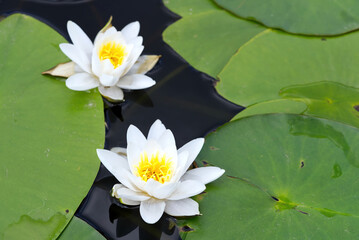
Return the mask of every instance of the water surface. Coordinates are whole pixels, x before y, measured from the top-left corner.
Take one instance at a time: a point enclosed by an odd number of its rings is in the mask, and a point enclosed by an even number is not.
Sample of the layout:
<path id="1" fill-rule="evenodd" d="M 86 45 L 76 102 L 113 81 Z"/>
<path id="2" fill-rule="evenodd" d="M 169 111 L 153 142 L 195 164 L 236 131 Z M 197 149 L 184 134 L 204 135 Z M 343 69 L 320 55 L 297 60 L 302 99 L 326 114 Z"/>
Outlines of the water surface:
<path id="1" fill-rule="evenodd" d="M 138 91 L 130 91 L 125 93 L 126 102 L 119 104 L 112 104 L 105 101 L 105 117 L 107 125 L 105 148 L 109 149 L 116 146 L 126 147 L 125 135 L 129 125 L 133 124 L 146 134 L 151 124 L 157 119 L 161 119 L 164 124 L 173 131 L 178 147 L 195 138 L 203 136 L 226 122 L 242 109 L 219 96 L 214 89 L 215 80 L 191 67 L 162 40 L 162 33 L 167 26 L 180 18 L 167 10 L 161 0 L 134 0 L 130 1 L 114 0 L 0 0 L 0 15 L 8 15 L 15 12 L 28 14 L 48 24 L 69 40 L 66 28 L 67 21 L 72 20 L 82 27 L 92 40 L 97 33 L 106 23 L 111 15 L 113 18 L 113 25 L 119 29 L 130 22 L 139 20 L 141 27 L 140 34 L 144 39 L 144 54 L 156 54 L 162 56 L 156 67 L 147 74 L 156 80 L 157 84 L 149 89 Z M 154 225 L 145 224 L 140 217 L 137 208 L 125 208 L 108 194 L 116 180 L 102 165 L 97 177 L 88 195 L 84 200 L 75 215 L 85 220 L 109 239 L 179 239 L 178 230 L 174 225 L 175 219 L 166 215 L 162 217 L 161 221 Z"/>

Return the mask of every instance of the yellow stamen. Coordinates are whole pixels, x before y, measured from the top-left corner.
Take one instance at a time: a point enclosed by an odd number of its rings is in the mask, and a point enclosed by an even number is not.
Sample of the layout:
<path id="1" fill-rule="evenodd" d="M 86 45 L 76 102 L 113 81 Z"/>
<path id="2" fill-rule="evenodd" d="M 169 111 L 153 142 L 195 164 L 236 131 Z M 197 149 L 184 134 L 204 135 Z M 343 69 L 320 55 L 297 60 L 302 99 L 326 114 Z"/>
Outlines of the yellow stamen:
<path id="1" fill-rule="evenodd" d="M 172 176 L 172 167 L 173 163 L 171 159 L 167 159 L 165 155 L 159 156 L 159 152 L 158 151 L 155 155 L 154 153 L 149 159 L 147 152 L 143 152 L 141 155 L 141 159 L 138 165 L 134 167 L 137 169 L 137 176 L 141 177 L 142 180 L 147 182 L 149 179 L 153 179 L 163 184 L 164 183 L 170 181 L 170 180 Z"/>
<path id="2" fill-rule="evenodd" d="M 108 43 L 102 45 L 99 52 L 99 57 L 101 61 L 107 59 L 109 59 L 114 67 L 115 68 L 116 68 L 121 65 L 124 59 L 124 58 L 127 54 L 125 46 L 124 46 L 119 43 L 113 41 L 111 42 L 106 42 Z"/>

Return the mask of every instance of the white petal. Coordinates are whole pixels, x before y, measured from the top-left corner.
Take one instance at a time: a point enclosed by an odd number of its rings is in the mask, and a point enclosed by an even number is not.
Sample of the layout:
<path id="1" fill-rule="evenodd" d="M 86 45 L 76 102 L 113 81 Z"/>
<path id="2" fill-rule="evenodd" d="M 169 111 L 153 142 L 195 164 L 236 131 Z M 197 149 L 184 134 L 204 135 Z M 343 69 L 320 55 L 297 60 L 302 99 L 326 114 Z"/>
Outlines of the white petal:
<path id="1" fill-rule="evenodd" d="M 189 180 L 193 180 L 198 181 L 204 184 L 206 184 L 215 180 L 224 174 L 225 170 L 217 167 L 208 166 L 210 167 L 204 167 L 192 169 L 186 172 L 181 179 L 181 181 Z"/>
<path id="2" fill-rule="evenodd" d="M 105 87 L 101 85 L 98 88 L 100 93 L 105 97 L 109 98 L 113 100 L 123 100 L 124 95 L 122 90 L 116 86 L 109 87 Z"/>
<path id="3" fill-rule="evenodd" d="M 111 61 L 110 59 L 105 59 L 101 61 L 101 72 L 102 74 L 113 75 L 114 70 L 114 66 Z"/>
<path id="4" fill-rule="evenodd" d="M 129 171 L 121 169 L 117 170 L 115 170 L 114 173 L 110 172 L 116 177 L 116 179 L 126 187 L 134 191 L 140 192 L 141 190 L 136 184 L 135 180 L 134 182 L 132 176 L 133 176 Z"/>
<path id="5" fill-rule="evenodd" d="M 164 151 L 158 143 L 158 142 L 151 139 L 149 140 L 147 140 L 146 144 L 143 150 L 144 152 L 145 150 L 149 157 L 158 153 L 165 153 L 168 158 L 169 156 L 170 155 L 166 153 L 168 152 L 164 152 Z"/>
<path id="6" fill-rule="evenodd" d="M 188 151 L 189 155 L 187 162 L 184 169 L 186 171 L 190 166 L 193 162 L 201 150 L 203 146 L 204 142 L 204 138 L 198 138 L 189 142 L 183 146 L 179 149 L 178 148 L 178 153 L 180 153 L 183 151 Z"/>
<path id="7" fill-rule="evenodd" d="M 132 125 L 130 125 L 127 131 L 127 136 L 126 134 L 127 142 L 128 143 L 135 143 L 141 148 L 143 148 L 145 145 L 147 141 L 145 137 L 142 133 L 136 126 Z"/>
<path id="8" fill-rule="evenodd" d="M 121 32 L 125 38 L 128 42 L 132 39 L 138 36 L 140 29 L 140 25 L 138 21 L 137 21 L 130 23 L 124 27 L 121 31 Z"/>
<path id="9" fill-rule="evenodd" d="M 92 71 L 96 76 L 100 77 L 102 74 L 102 69 L 101 71 L 102 65 L 101 67 L 101 62 L 96 49 L 95 49 L 92 54 L 92 59 L 91 64 L 92 62 Z"/>
<path id="10" fill-rule="evenodd" d="M 145 89 L 150 87 L 156 84 L 156 82 L 151 78 L 145 75 L 139 74 L 134 74 L 132 75 L 127 75 L 121 78 L 120 79 L 117 84 L 118 87 L 125 89 L 130 89 L 134 90 L 141 89 Z"/>
<path id="11" fill-rule="evenodd" d="M 135 63 L 141 54 L 144 48 L 144 46 L 138 46 L 140 47 L 135 47 L 131 52 L 129 57 L 128 55 L 128 61 L 129 61 L 125 70 L 124 71 L 123 75 L 125 75 L 131 68 Z"/>
<path id="12" fill-rule="evenodd" d="M 70 89 L 78 91 L 83 91 L 91 89 L 99 86 L 99 84 L 98 80 L 91 75 L 87 73 L 81 72 L 83 73 L 78 73 L 71 76 L 66 80 L 66 86 Z"/>
<path id="13" fill-rule="evenodd" d="M 117 31 L 115 27 L 113 26 L 109 28 L 104 32 L 102 32 L 100 31 L 97 35 L 94 41 L 94 44 L 95 46 L 102 43 L 107 38 L 112 35 L 117 33 Z"/>
<path id="14" fill-rule="evenodd" d="M 143 151 L 147 141 L 145 137 L 139 129 L 133 125 L 130 125 L 127 131 L 127 137 L 126 135 L 127 141 L 127 152 L 128 160 L 132 173 L 135 174 L 136 172 L 135 166 L 137 166 L 139 161 L 140 161 L 140 155 Z"/>
<path id="15" fill-rule="evenodd" d="M 186 180 L 188 181 L 181 182 L 178 184 L 176 189 L 173 193 L 168 199 L 169 200 L 178 200 L 190 197 L 197 195 L 205 190 L 205 185 L 202 183 L 197 181 L 191 180 Z"/>
<path id="16" fill-rule="evenodd" d="M 124 188 L 125 186 L 121 184 L 115 184 L 112 189 L 112 191 L 111 196 L 117 198 L 119 198 L 117 194 L 117 190 L 121 188 Z"/>
<path id="17" fill-rule="evenodd" d="M 167 128 L 157 140 L 158 143 L 166 153 L 172 152 L 174 151 L 177 156 L 177 151 L 175 139 L 173 134 L 171 130 L 168 129 Z"/>
<path id="18" fill-rule="evenodd" d="M 136 186 L 136 187 L 135 191 L 146 192 L 145 190 L 145 186 L 146 182 L 141 179 L 141 178 L 134 175 L 128 172 L 128 177 L 132 184 Z"/>
<path id="19" fill-rule="evenodd" d="M 110 149 L 110 151 L 114 152 L 120 155 L 127 156 L 127 150 L 126 148 L 118 147 L 114 147 Z"/>
<path id="20" fill-rule="evenodd" d="M 109 41 L 118 43 L 122 45 L 125 45 L 125 47 L 127 43 L 122 33 L 121 32 L 117 32 L 108 36 L 105 35 L 105 42 Z"/>
<path id="21" fill-rule="evenodd" d="M 134 142 L 130 141 L 132 142 L 128 142 L 127 149 L 127 153 L 128 161 L 132 174 L 136 175 L 137 173 L 136 165 L 137 167 L 141 158 L 141 154 L 143 153 L 144 149 L 142 148 L 140 148 L 140 146 Z"/>
<path id="22" fill-rule="evenodd" d="M 146 184 L 145 187 L 146 192 L 150 195 L 158 199 L 165 199 L 169 197 L 175 190 L 176 188 L 178 183 L 177 182 L 171 183 L 165 183 L 163 184 L 159 182 L 152 179 L 149 179 Z"/>
<path id="23" fill-rule="evenodd" d="M 93 45 L 91 41 L 87 35 L 85 33 L 78 25 L 71 21 L 68 21 L 67 26 L 68 32 L 73 43 L 76 47 L 77 48 L 81 49 L 88 57 L 88 59 L 91 55 L 93 49 Z"/>
<path id="24" fill-rule="evenodd" d="M 182 151 L 182 152 L 178 154 L 177 163 L 176 169 L 172 177 L 171 182 L 178 182 L 179 180 L 187 169 L 185 169 L 185 165 L 186 165 L 189 153 L 186 151 Z"/>
<path id="25" fill-rule="evenodd" d="M 158 140 L 160 136 L 164 133 L 166 129 L 164 125 L 158 118 L 152 125 L 150 128 L 147 139 L 149 139 Z"/>
<path id="26" fill-rule="evenodd" d="M 119 198 L 125 198 L 134 201 L 145 201 L 149 199 L 150 197 L 142 192 L 137 192 L 127 188 L 120 188 L 118 189 L 117 190 L 117 196 L 119 196 Z"/>
<path id="27" fill-rule="evenodd" d="M 200 214 L 199 209 L 199 204 L 191 198 L 187 198 L 185 199 L 173 201 L 166 201 L 166 205 L 165 210 L 166 213 L 172 216 L 189 216 L 198 215 Z"/>
<path id="28" fill-rule="evenodd" d="M 100 31 L 95 38 L 94 43 L 94 45 L 98 44 L 98 42 L 102 42 L 105 36 L 105 34 L 106 32 L 106 36 L 111 35 L 117 32 L 116 28 L 112 26 L 112 27 L 109 28 L 104 32 L 102 32 Z"/>
<path id="29" fill-rule="evenodd" d="M 120 198 L 122 199 L 119 199 L 121 203 L 126 204 L 124 205 L 135 206 L 140 205 L 141 202 L 139 201 L 134 201 L 124 198 Z"/>
<path id="30" fill-rule="evenodd" d="M 131 43 L 136 47 L 138 47 L 142 45 L 143 41 L 143 37 L 139 36 L 140 37 L 137 37 L 133 39 L 132 39 Z"/>
<path id="31" fill-rule="evenodd" d="M 127 75 L 138 74 L 145 74 L 153 68 L 156 64 L 161 56 L 157 55 L 143 55 L 139 57 L 135 63 L 128 72 Z"/>
<path id="32" fill-rule="evenodd" d="M 125 61 L 122 63 L 123 64 L 114 69 L 112 73 L 115 77 L 117 80 L 121 78 L 124 74 L 124 72 L 127 67 L 128 63 Z"/>
<path id="33" fill-rule="evenodd" d="M 127 159 L 111 151 L 102 149 L 97 149 L 97 154 L 99 158 L 102 163 L 107 169 L 109 171 L 117 178 L 116 174 L 117 174 L 119 170 L 129 170 L 129 167 Z"/>
<path id="34" fill-rule="evenodd" d="M 141 201 L 140 210 L 140 214 L 142 218 L 146 223 L 153 224 L 157 222 L 161 217 L 163 214 L 165 207 L 165 202 L 161 200 L 152 199 L 152 198 L 146 201 L 142 202 Z"/>
<path id="35" fill-rule="evenodd" d="M 62 52 L 74 62 L 78 65 L 86 72 L 91 73 L 90 63 L 90 59 L 85 55 L 85 53 L 80 50 L 73 45 L 72 44 L 64 43 L 63 43 L 59 45 L 59 46 Z"/>
<path id="36" fill-rule="evenodd" d="M 115 77 L 111 75 L 102 74 L 99 79 L 100 83 L 104 86 L 106 87 L 110 87 L 114 86 L 117 80 L 118 79 L 113 78 Z"/>
<path id="37" fill-rule="evenodd" d="M 140 204 L 140 201 L 134 201 L 121 197 L 117 194 L 117 191 L 121 188 L 127 188 L 124 185 L 120 184 L 115 184 L 112 189 L 112 192 L 111 196 L 116 198 L 120 200 L 121 203 L 128 205 L 135 206 Z"/>
<path id="38" fill-rule="evenodd" d="M 177 167 L 177 157 L 178 157 L 176 144 L 174 136 L 170 129 L 166 129 L 164 133 L 160 136 L 157 142 L 160 146 L 162 150 L 166 155 L 167 158 L 171 158 L 171 160 L 174 165 L 173 166 L 175 170 Z"/>
<path id="39" fill-rule="evenodd" d="M 113 30 L 109 31 L 107 30 L 104 35 L 102 43 L 107 42 L 111 42 L 113 41 L 122 45 L 126 45 L 126 40 L 121 32 L 119 31 L 114 32 Z"/>

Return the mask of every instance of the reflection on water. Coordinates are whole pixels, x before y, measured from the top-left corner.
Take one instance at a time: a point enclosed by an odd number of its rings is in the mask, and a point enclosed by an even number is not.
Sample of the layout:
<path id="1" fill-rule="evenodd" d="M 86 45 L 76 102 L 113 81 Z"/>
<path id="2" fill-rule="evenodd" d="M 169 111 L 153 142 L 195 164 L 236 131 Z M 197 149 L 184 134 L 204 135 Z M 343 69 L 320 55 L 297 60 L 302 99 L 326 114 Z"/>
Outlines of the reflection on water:
<path id="1" fill-rule="evenodd" d="M 81 26 L 91 39 L 94 39 L 98 31 L 104 26 L 111 15 L 113 16 L 113 25 L 120 29 L 130 22 L 138 20 L 141 25 L 140 35 L 143 36 L 145 49 L 143 54 L 149 54 L 162 55 L 160 61 L 148 75 L 158 83 L 151 88 L 140 91 L 125 92 L 125 102 L 113 104 L 105 101 L 106 135 L 105 149 L 109 149 L 113 147 L 126 147 L 126 131 L 130 124 L 137 126 L 142 132 L 147 133 L 150 126 L 156 119 L 160 119 L 175 135 L 178 148 L 193 139 L 204 135 L 228 121 L 243 108 L 226 101 L 218 95 L 214 87 L 215 80 L 197 71 L 190 66 L 167 45 L 162 41 L 162 33 L 164 29 L 178 18 L 164 7 L 161 0 L 134 0 L 130 1 L 116 0 L 104 0 L 82 1 L 74 0 L 58 1 L 54 4 L 43 4 L 43 2 L 51 3 L 56 1 L 32 0 L 2 0 L 0 4 L 0 14 L 9 14 L 13 12 L 22 12 L 44 21 L 68 39 L 66 24 L 67 20 L 72 20 Z M 117 201 L 110 196 L 109 191 L 117 181 L 102 165 L 92 188 L 76 213 L 77 216 L 90 224 L 109 239 L 148 239 L 149 235 L 153 239 L 179 239 L 178 230 L 173 227 L 173 218 L 164 216 L 158 224 L 147 226 L 138 216 L 138 209 L 122 209 Z M 69 2 L 75 3 L 69 6 Z"/>
<path id="2" fill-rule="evenodd" d="M 72 4 L 70 5 L 77 4 L 85 3 L 90 2 L 95 0 L 22 0 L 25 2 L 41 3 L 44 4 L 61 4 L 59 5 Z"/>
<path id="3" fill-rule="evenodd" d="M 146 224 L 142 219 L 140 215 L 138 207 L 134 208 L 125 208 L 119 204 L 112 204 L 109 209 L 111 221 L 117 221 L 116 237 L 120 238 L 123 237 L 130 237 L 128 236 L 134 234 L 139 237 L 135 238 L 150 240 L 163 239 L 178 239 L 178 229 L 176 226 L 176 220 L 172 217 L 166 215 L 161 218 L 160 221 L 152 225 L 150 224 Z"/>
<path id="4" fill-rule="evenodd" d="M 89 194 L 89 197 L 82 204 L 79 209 L 77 216 L 86 219 L 90 224 L 99 228 L 103 235 L 109 239 L 113 239 L 130 240 L 134 239 L 147 240 L 154 240 L 158 239 L 165 240 L 175 240 L 180 239 L 176 225 L 175 226 L 176 220 L 172 217 L 165 214 L 155 225 L 148 224 L 143 221 L 139 213 L 139 207 L 128 207 L 120 203 L 109 195 L 113 185 L 118 182 L 114 177 L 111 176 L 105 177 L 95 182 Z M 101 172 L 106 170 L 105 168 L 101 168 L 100 173 L 103 175 L 111 175 L 106 173 L 102 174 Z"/>

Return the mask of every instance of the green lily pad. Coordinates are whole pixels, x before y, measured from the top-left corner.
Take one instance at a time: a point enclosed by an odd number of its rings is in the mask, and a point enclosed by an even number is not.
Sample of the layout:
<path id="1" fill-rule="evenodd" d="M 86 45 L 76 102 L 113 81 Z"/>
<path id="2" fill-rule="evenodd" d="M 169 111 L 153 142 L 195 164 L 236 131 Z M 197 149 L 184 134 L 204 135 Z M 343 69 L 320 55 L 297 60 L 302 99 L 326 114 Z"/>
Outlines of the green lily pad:
<path id="1" fill-rule="evenodd" d="M 277 0 L 266 0 L 268 1 L 254 0 L 249 1 L 243 0 L 213 0 L 218 4 L 239 16 L 245 18 L 258 21 L 271 28 L 280 28 L 287 32 L 310 35 L 334 35 L 348 32 L 359 28 L 359 2 L 355 0 L 338 1 L 316 0 L 301 0 L 297 1 Z"/>
<path id="2" fill-rule="evenodd" d="M 352 88 L 359 88 L 359 68 L 355 67 L 359 64 L 359 57 L 355 49 L 359 49 L 359 32 L 352 33 L 341 37 L 325 38 L 295 36 L 272 30 L 266 30 L 240 49 L 238 53 L 234 55 L 227 65 L 219 75 L 220 81 L 217 85 L 218 92 L 227 99 L 241 105 L 248 106 L 285 98 L 290 99 L 289 94 L 285 97 L 282 92 L 286 89 L 295 88 L 299 85 L 312 85 L 311 89 L 307 91 L 311 98 L 321 98 L 324 102 L 326 97 L 334 98 L 338 94 L 334 85 L 328 93 L 326 87 L 313 83 L 322 82 L 335 82 L 349 91 L 340 90 L 340 101 L 349 103 L 351 109 L 355 103 L 356 89 L 348 90 Z M 307 114 L 331 118 L 358 126 L 356 111 L 348 111 L 348 108 L 343 109 L 334 104 L 326 106 L 325 111 L 332 111 L 336 114 L 325 114 L 323 109 L 319 107 L 311 107 Z M 291 99 L 308 98 L 301 100 L 310 105 L 308 97 L 302 96 L 293 96 Z"/>
<path id="3" fill-rule="evenodd" d="M 307 106 L 304 102 L 291 100 L 287 99 L 277 99 L 279 100 L 274 100 L 266 102 L 255 104 L 245 109 L 231 119 L 231 121 L 250 116 L 263 114 L 274 113 L 285 113 L 300 114 L 304 112 L 307 108 Z"/>
<path id="4" fill-rule="evenodd" d="M 215 3 L 210 0 L 165 0 L 163 1 L 166 7 L 170 9 L 170 10 L 183 17 L 197 14 L 214 10 L 219 9 L 221 9 Z"/>
<path id="5" fill-rule="evenodd" d="M 191 16 L 185 17 L 176 22 L 167 28 L 163 34 L 164 40 L 188 62 L 195 68 L 212 76 L 216 77 L 236 51 L 253 37 L 266 29 L 260 25 L 246 20 L 239 19 L 225 11 L 221 10 L 213 10 Z"/>
<path id="6" fill-rule="evenodd" d="M 359 89 L 346 86 L 338 83 L 330 82 L 320 82 L 306 85 L 299 85 L 282 89 L 280 95 L 284 98 L 291 99 L 295 99 L 298 101 L 303 101 L 308 107 L 304 114 L 330 119 L 346 123 L 359 128 Z"/>
<path id="7" fill-rule="evenodd" d="M 74 216 L 71 220 L 66 228 L 61 234 L 58 240 L 74 240 L 72 239 L 81 240 L 105 240 L 105 239 L 101 234 L 88 224 L 82 220 Z"/>
<path id="8" fill-rule="evenodd" d="M 254 116 L 231 122 L 221 127 L 206 138 L 205 145 L 197 160 L 206 164 L 212 164 L 225 169 L 227 173 L 218 180 L 208 185 L 205 193 L 195 197 L 200 204 L 201 216 L 182 220 L 182 231 L 188 231 L 185 239 L 314 239 L 356 239 L 359 234 L 359 204 L 358 181 L 359 169 L 358 130 L 347 125 L 328 120 L 296 115 L 280 114 Z"/>
<path id="9" fill-rule="evenodd" d="M 41 72 L 67 60 L 60 50 L 58 44 L 67 41 L 53 29 L 29 16 L 18 14 L 13 14 L 0 22 L 0 88 L 1 104 L 0 131 L 3 135 L 0 139 L 0 145 L 2 149 L 0 153 L 0 184 L 1 194 L 0 239 L 55 239 L 70 220 L 91 186 L 100 165 L 95 149 L 103 147 L 104 139 L 104 128 L 103 105 L 100 94 L 96 92 L 77 92 L 67 89 L 64 82 L 52 77 L 43 76 Z"/>

